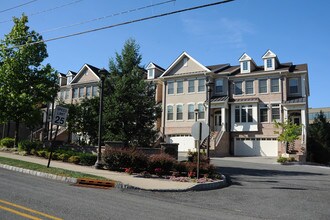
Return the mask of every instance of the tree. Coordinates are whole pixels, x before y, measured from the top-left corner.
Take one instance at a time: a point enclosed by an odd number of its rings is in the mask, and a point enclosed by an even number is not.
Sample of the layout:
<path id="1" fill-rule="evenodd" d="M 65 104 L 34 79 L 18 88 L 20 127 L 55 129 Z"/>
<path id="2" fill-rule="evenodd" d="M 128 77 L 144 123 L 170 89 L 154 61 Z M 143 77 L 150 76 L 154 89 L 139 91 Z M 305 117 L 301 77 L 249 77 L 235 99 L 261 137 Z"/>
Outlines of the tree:
<path id="1" fill-rule="evenodd" d="M 309 157 L 312 161 L 321 163 L 325 163 L 330 162 L 330 124 L 327 120 L 326 116 L 325 115 L 322 111 L 315 116 L 313 124 L 309 124 L 308 141 L 308 146 L 310 153 Z"/>
<path id="2" fill-rule="evenodd" d="M 0 107 L 1 117 L 0 121 L 4 122 L 11 121 L 15 121 L 15 146 L 17 146 L 18 138 L 18 130 L 20 122 L 29 122 L 35 115 L 41 105 L 52 100 L 56 94 L 58 87 L 56 87 L 56 73 L 49 64 L 44 65 L 40 64 L 48 57 L 46 46 L 42 41 L 42 36 L 34 31 L 30 31 L 27 25 L 29 19 L 23 14 L 21 18 L 13 17 L 14 25 L 9 34 L 5 35 L 4 40 L 1 40 L 0 51 L 0 95 L 1 105 Z"/>
<path id="3" fill-rule="evenodd" d="M 286 121 L 282 123 L 283 122 L 280 122 L 274 121 L 275 125 L 274 123 L 275 128 L 283 130 L 281 131 L 283 132 L 276 131 L 274 132 L 275 134 L 279 134 L 278 141 L 284 142 L 286 147 L 286 153 L 294 151 L 294 149 L 295 141 L 298 140 L 301 134 L 301 125 L 298 125 L 289 120 Z"/>
<path id="4" fill-rule="evenodd" d="M 88 136 L 90 143 L 96 145 L 98 138 L 98 125 L 99 103 L 99 97 L 95 97 L 90 99 L 87 98 L 83 99 L 81 103 L 77 104 L 66 104 L 60 101 L 60 105 L 69 109 L 67 120 L 67 127 L 70 138 L 70 133 L 80 133 L 84 136 Z M 68 143 L 72 140 L 68 139 Z"/>
<path id="5" fill-rule="evenodd" d="M 121 54 L 116 53 L 115 59 L 110 59 L 109 65 L 110 73 L 110 77 L 106 80 L 105 87 L 105 102 L 104 106 L 105 124 L 105 138 L 109 140 L 122 141 L 129 146 L 149 146 L 154 139 L 157 131 L 154 130 L 154 123 L 160 113 L 160 109 L 156 104 L 154 86 L 150 83 L 145 81 L 145 71 L 140 65 L 142 57 L 139 51 L 139 47 L 133 39 L 130 39 L 125 42 L 124 48 L 122 50 Z"/>

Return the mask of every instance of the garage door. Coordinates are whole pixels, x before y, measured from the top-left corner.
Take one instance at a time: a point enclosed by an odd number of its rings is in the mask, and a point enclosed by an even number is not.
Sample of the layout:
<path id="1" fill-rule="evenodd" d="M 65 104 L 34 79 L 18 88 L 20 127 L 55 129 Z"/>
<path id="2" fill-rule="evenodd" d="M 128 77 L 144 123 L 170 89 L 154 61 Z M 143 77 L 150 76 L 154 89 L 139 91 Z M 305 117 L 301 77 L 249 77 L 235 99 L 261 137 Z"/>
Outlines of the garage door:
<path id="1" fill-rule="evenodd" d="M 278 156 L 278 142 L 276 138 L 237 138 L 235 139 L 234 152 L 235 156 Z"/>
<path id="2" fill-rule="evenodd" d="M 178 151 L 181 152 L 186 152 L 190 149 L 191 150 L 195 149 L 195 145 L 194 138 L 192 136 L 184 135 L 176 136 L 170 136 L 169 139 L 169 143 L 178 143 Z"/>

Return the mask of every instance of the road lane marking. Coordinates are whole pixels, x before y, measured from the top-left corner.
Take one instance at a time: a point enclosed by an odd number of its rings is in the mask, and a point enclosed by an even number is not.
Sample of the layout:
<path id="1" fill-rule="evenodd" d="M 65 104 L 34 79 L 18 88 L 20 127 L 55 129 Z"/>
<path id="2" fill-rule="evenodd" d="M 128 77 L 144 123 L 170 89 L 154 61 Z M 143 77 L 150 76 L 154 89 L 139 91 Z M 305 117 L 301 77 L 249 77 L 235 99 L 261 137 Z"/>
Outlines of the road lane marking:
<path id="1" fill-rule="evenodd" d="M 36 217 L 20 212 L 13 209 L 8 208 L 0 205 L 0 209 L 3 209 L 4 210 L 20 216 L 22 216 L 29 219 L 34 220 L 43 220 L 41 219 Z"/>
<path id="2" fill-rule="evenodd" d="M 63 220 L 63 219 L 53 216 L 49 215 L 45 213 L 40 212 L 26 207 L 12 203 L 0 199 L 0 203 L 2 203 L 16 208 L 20 209 L 36 214 L 43 216 L 50 219 L 57 220 Z M 34 218 L 37 220 L 39 220 L 39 218 Z M 4 206 L 0 206 L 1 208 Z M 22 212 L 17 212 L 20 213 Z M 23 212 L 22 214 L 24 214 Z"/>

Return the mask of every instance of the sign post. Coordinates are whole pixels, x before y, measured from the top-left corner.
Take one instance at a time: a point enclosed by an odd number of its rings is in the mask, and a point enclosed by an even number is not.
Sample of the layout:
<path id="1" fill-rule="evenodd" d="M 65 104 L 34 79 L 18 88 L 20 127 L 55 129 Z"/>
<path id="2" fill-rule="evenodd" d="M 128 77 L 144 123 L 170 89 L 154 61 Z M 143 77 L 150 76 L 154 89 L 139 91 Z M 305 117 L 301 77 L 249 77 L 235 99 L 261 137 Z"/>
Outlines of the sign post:
<path id="1" fill-rule="evenodd" d="M 197 170 L 197 179 L 199 179 L 200 161 L 200 146 L 201 140 L 203 140 L 208 136 L 208 132 L 209 126 L 204 122 L 195 122 L 192 127 L 192 129 L 191 133 L 195 140 L 197 140 Z"/>
<path id="2" fill-rule="evenodd" d="M 65 125 L 68 113 L 69 108 L 65 108 L 60 106 L 56 106 L 55 113 L 53 116 L 53 121 L 52 119 L 53 125 L 56 125 L 56 129 L 54 138 L 51 140 L 50 147 L 51 149 L 47 166 L 47 168 L 49 168 L 51 159 L 52 158 L 53 150 L 53 145 L 56 139 L 58 132 L 59 126 L 63 126 Z M 52 135 L 51 133 L 51 137 L 52 139 Z"/>

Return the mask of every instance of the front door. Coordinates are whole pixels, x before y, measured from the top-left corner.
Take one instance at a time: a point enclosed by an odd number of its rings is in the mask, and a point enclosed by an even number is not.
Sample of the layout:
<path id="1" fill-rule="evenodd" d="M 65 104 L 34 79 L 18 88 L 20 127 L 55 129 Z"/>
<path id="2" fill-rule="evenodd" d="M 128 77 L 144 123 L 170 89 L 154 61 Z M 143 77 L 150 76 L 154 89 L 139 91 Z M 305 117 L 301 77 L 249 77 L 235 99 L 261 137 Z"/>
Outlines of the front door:
<path id="1" fill-rule="evenodd" d="M 214 125 L 215 131 L 220 131 L 221 129 L 222 118 L 221 117 L 221 111 L 216 111 L 214 114 Z"/>

